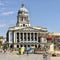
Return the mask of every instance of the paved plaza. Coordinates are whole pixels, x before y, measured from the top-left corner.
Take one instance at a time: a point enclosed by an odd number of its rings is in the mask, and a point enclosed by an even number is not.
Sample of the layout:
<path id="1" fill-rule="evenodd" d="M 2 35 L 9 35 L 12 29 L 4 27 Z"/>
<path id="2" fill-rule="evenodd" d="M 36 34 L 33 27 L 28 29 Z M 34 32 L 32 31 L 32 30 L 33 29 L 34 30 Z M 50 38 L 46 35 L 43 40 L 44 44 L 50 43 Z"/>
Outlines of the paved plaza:
<path id="1" fill-rule="evenodd" d="M 9 54 L 4 53 L 6 54 L 1 53 L 0 56 L 0 60 L 43 60 L 43 56 L 39 54 L 30 54 L 27 56 L 26 54 L 22 55 L 18 55 L 7 53 Z M 60 60 L 60 57 L 50 57 L 51 60 Z M 49 59 L 48 58 L 48 60 L 49 60 Z"/>

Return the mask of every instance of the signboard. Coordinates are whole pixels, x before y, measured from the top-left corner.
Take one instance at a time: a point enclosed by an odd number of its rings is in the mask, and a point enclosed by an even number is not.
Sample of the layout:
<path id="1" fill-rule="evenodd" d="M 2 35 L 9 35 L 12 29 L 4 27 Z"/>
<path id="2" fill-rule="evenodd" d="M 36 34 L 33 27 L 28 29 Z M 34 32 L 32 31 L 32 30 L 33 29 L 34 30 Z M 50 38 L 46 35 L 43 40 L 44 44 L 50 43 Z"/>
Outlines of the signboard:
<path id="1" fill-rule="evenodd" d="M 41 43 L 47 43 L 47 39 L 43 37 L 41 39 Z"/>

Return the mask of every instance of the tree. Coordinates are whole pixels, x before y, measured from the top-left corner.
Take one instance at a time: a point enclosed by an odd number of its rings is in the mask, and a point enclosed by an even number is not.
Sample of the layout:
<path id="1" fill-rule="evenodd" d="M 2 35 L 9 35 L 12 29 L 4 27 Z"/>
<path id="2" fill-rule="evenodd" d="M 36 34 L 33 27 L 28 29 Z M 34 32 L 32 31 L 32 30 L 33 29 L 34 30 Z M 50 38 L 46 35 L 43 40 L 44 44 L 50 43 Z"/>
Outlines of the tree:
<path id="1" fill-rule="evenodd" d="M 5 50 L 6 48 L 6 51 L 8 47 L 7 44 L 4 44 L 3 46 L 3 50 Z"/>
<path id="2" fill-rule="evenodd" d="M 0 49 L 2 45 L 2 41 L 0 41 Z"/>

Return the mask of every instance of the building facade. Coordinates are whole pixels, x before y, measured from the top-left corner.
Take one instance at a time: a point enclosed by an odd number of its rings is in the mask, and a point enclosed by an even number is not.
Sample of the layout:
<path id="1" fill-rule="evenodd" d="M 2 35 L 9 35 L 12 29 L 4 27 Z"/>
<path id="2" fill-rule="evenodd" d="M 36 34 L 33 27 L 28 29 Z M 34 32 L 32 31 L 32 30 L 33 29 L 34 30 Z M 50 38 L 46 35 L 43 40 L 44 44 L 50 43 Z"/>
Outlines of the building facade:
<path id="1" fill-rule="evenodd" d="M 47 45 L 50 50 L 50 47 L 53 43 L 54 45 L 54 50 L 60 50 L 60 33 L 50 32 L 49 33 L 46 37 L 47 41 Z"/>
<path id="2" fill-rule="evenodd" d="M 6 38 L 5 38 L 2 36 L 0 36 L 0 43 L 2 43 L 2 45 L 5 44 Z"/>
<path id="3" fill-rule="evenodd" d="M 34 46 L 37 47 L 40 47 L 41 40 L 40 39 L 41 36 L 44 36 L 48 34 L 48 32 L 47 28 L 36 26 L 31 26 L 30 21 L 29 13 L 27 9 L 25 8 L 24 4 L 22 4 L 20 9 L 18 10 L 17 21 L 16 26 L 12 27 L 9 28 L 7 32 L 7 42 L 10 48 L 11 47 L 13 46 L 14 48 L 18 47 L 17 48 L 24 46 L 25 47 L 29 46 L 28 47 Z"/>

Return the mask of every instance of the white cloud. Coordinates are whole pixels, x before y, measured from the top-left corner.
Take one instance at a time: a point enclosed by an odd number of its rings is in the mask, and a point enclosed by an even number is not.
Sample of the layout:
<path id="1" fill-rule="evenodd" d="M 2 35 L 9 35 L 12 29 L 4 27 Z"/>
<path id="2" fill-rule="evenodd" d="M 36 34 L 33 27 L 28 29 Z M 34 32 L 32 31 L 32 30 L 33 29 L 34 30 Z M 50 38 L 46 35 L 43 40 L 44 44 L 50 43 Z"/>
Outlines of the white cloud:
<path id="1" fill-rule="evenodd" d="M 5 28 L 11 25 L 12 24 L 14 24 L 12 23 L 16 21 L 14 20 L 4 23 L 0 24 L 0 29 L 3 28 Z"/>
<path id="2" fill-rule="evenodd" d="M 2 28 L 6 26 L 6 24 L 0 24 L 0 28 Z"/>
<path id="3" fill-rule="evenodd" d="M 4 16 L 10 15 L 15 13 L 15 11 L 6 11 L 8 12 L 3 12 L 2 15 L 6 15 Z"/>

